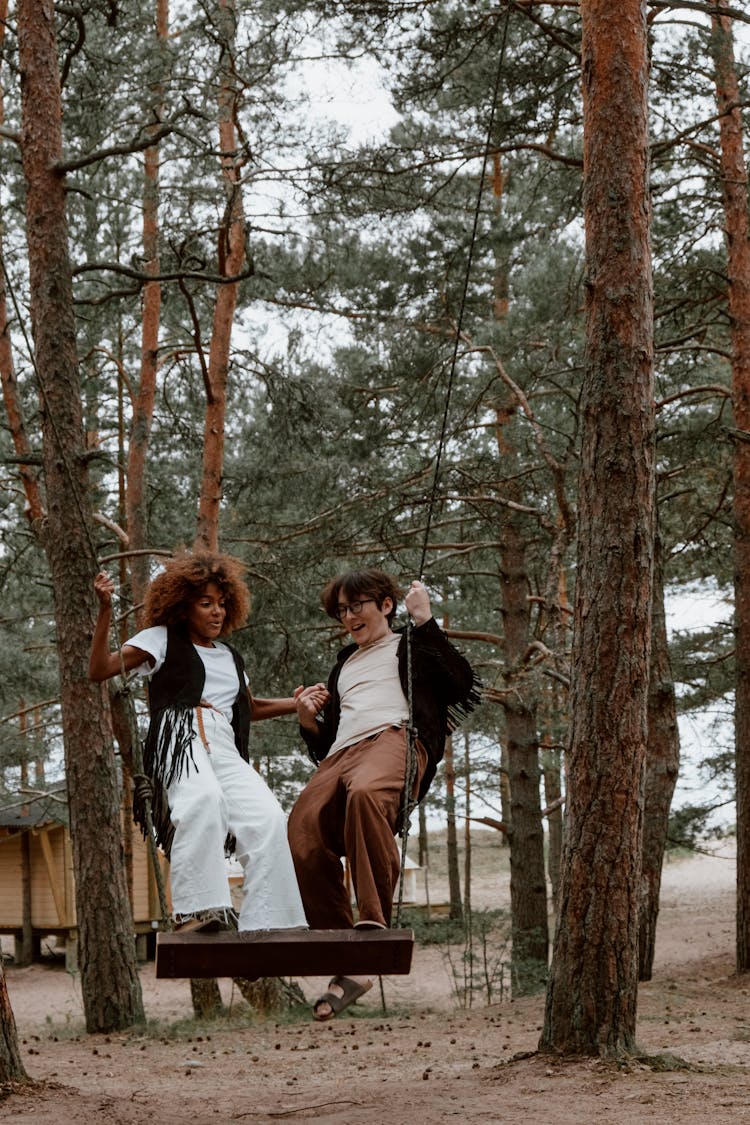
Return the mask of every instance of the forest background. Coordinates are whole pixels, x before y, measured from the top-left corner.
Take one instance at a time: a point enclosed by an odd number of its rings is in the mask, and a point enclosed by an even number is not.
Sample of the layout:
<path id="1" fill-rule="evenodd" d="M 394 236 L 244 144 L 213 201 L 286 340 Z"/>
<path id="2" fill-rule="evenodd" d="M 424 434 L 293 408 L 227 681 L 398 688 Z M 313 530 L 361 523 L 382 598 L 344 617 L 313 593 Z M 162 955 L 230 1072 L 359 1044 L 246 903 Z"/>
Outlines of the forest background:
<path id="1" fill-rule="evenodd" d="M 254 596 L 252 621 L 238 638 L 257 691 L 272 695 L 325 674 L 341 638 L 317 607 L 318 590 L 334 571 L 365 561 L 429 583 L 438 615 L 485 679 L 485 703 L 455 742 L 467 764 L 458 785 L 478 789 L 497 822 L 519 831 L 527 816 L 541 838 L 542 806 L 559 841 L 571 631 L 585 333 L 579 13 L 575 4 L 332 3 L 164 4 L 109 3 L 58 9 L 55 46 L 62 98 L 56 179 L 64 180 L 76 346 L 76 397 L 86 444 L 74 466 L 43 450 L 59 409 L 47 396 L 45 362 L 29 340 L 35 247 L 22 83 L 23 28 L 2 13 L 4 321 L 0 580 L 3 602 L 0 773 L 6 791 L 45 789 L 61 756 L 60 655 L 77 629 L 91 632 L 93 564 L 111 567 L 120 582 L 120 640 L 133 631 L 147 575 L 178 545 L 218 545 L 246 560 Z M 732 589 L 732 461 L 737 435 L 730 405 L 730 336 L 715 41 L 704 4 L 648 5 L 659 542 L 664 585 L 670 590 Z M 734 640 L 729 608 L 725 618 L 706 630 L 674 630 L 669 656 L 682 712 L 724 715 L 732 706 Z M 327 63 L 374 68 L 389 95 L 394 124 L 362 144 L 310 105 L 304 75 Z M 252 755 L 287 807 L 308 772 L 291 723 L 274 723 L 253 734 Z M 730 800 L 734 788 L 732 748 L 719 739 L 705 753 L 707 769 Z M 712 810 L 699 802 L 682 812 L 673 834 L 700 834 Z M 748 51 L 737 48 L 738 109 L 748 104 Z M 68 503 L 66 534 L 49 543 L 49 513 Z M 54 360 L 60 321 L 46 317 L 46 358 Z M 55 568 L 81 578 L 62 603 Z M 429 797 L 433 811 L 452 803 L 443 780 Z M 122 751 L 128 724 L 114 717 Z"/>

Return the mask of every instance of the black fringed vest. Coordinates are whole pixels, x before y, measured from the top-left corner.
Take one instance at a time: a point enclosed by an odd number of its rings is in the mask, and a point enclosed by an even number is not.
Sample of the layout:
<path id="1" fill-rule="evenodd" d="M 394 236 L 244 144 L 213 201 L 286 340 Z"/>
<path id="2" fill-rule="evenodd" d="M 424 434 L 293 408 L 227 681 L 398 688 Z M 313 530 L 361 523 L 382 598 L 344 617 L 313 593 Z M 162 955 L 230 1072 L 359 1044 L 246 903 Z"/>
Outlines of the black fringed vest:
<path id="1" fill-rule="evenodd" d="M 149 682 L 150 721 L 144 748 L 144 770 L 153 787 L 152 816 L 157 844 L 169 855 L 174 831 L 170 817 L 166 791 L 171 783 L 194 764 L 191 751 L 194 711 L 201 699 L 205 682 L 205 667 L 192 642 L 184 623 L 167 627 L 167 648 L 164 664 Z M 233 706 L 231 723 L 238 752 L 245 761 L 249 761 L 250 705 L 246 688 L 244 663 L 241 656 L 232 646 L 223 642 L 232 654 L 238 676 L 239 690 Z M 143 799 L 134 799 L 134 820 L 146 831 Z"/>

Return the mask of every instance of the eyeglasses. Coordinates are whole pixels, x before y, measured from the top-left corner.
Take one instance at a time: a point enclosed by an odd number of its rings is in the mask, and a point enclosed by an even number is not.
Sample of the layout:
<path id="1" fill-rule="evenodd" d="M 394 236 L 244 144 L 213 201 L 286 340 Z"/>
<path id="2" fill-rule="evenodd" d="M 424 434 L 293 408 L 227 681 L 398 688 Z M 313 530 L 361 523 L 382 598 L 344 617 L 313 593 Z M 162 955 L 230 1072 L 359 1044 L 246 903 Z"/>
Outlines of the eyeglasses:
<path id="1" fill-rule="evenodd" d="M 363 605 L 368 603 L 375 602 L 376 599 L 366 599 L 356 600 L 346 605 L 342 604 L 338 605 L 335 611 L 335 616 L 341 623 L 345 618 L 349 611 L 353 616 L 357 616 L 361 613 Z"/>

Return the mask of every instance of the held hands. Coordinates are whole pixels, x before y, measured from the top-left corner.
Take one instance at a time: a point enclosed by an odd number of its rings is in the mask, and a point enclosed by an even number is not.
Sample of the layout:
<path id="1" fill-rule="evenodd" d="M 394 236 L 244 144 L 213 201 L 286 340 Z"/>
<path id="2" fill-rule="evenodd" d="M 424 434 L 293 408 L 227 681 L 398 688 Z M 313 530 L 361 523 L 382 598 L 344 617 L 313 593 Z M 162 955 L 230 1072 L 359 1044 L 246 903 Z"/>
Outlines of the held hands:
<path id="1" fill-rule="evenodd" d="M 96 576 L 94 583 L 94 589 L 99 603 L 100 609 L 106 609 L 111 607 L 112 603 L 112 599 L 115 589 L 115 584 L 111 577 L 104 571 L 100 571 Z"/>
<path id="2" fill-rule="evenodd" d="M 316 725 L 315 720 L 317 715 L 329 700 L 329 693 L 323 682 L 306 687 L 298 687 L 294 692 L 294 697 L 298 718 L 301 725 L 310 729 L 315 729 Z"/>
<path id="3" fill-rule="evenodd" d="M 417 627 L 428 621 L 432 616 L 429 594 L 424 584 L 417 580 L 413 580 L 403 602 L 406 608 Z"/>

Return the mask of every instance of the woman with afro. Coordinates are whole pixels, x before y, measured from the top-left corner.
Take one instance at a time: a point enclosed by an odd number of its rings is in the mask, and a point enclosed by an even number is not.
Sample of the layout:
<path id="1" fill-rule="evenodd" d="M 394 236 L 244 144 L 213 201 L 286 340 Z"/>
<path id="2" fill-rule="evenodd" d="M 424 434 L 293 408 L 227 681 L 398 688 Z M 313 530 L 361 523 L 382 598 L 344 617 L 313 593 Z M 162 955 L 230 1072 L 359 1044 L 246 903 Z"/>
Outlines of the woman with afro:
<path id="1" fill-rule="evenodd" d="M 249 762 L 248 741 L 250 722 L 295 713 L 296 697 L 309 695 L 322 706 L 327 696 L 324 685 L 296 689 L 293 698 L 263 699 L 251 695 L 241 655 L 222 638 L 246 621 L 251 601 L 240 561 L 229 556 L 185 553 L 171 559 L 149 586 L 145 602 L 145 626 L 118 650 L 110 651 L 109 634 L 114 583 L 104 571 L 94 581 L 99 610 L 90 652 L 89 677 L 98 682 L 133 670 L 149 678 L 150 722 L 144 750 L 144 767 L 153 787 L 152 812 L 157 841 L 170 858 L 170 877 L 175 926 L 181 929 L 213 929 L 237 926 L 241 931 L 307 926 L 287 841 L 284 812 L 269 788 Z M 238 920 L 233 915 L 225 858 L 226 843 L 232 844 L 243 871 L 243 896 Z M 136 800 L 135 817 L 143 825 L 143 805 Z"/>

